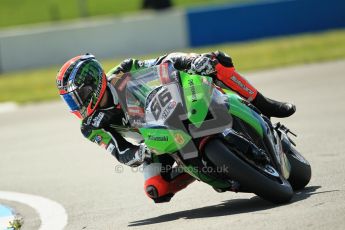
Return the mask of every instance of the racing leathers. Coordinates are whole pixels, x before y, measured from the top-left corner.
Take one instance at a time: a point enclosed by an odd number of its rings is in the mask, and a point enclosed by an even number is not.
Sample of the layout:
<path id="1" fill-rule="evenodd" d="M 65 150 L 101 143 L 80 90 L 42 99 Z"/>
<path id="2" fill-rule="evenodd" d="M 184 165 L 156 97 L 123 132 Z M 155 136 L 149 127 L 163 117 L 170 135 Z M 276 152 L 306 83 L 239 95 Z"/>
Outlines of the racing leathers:
<path id="1" fill-rule="evenodd" d="M 173 53 L 159 57 L 155 59 L 141 61 L 133 59 L 127 59 L 107 73 L 108 80 L 106 93 L 108 96 L 107 104 L 97 109 L 93 114 L 82 121 L 81 130 L 84 136 L 110 152 L 119 162 L 133 167 L 140 166 L 143 162 L 145 182 L 144 188 L 147 195 L 156 202 L 168 202 L 175 193 L 192 183 L 195 179 L 189 175 L 173 168 L 174 160 L 167 155 L 154 156 L 152 159 L 150 152 L 143 143 L 143 139 L 138 130 L 130 126 L 128 115 L 123 111 L 118 103 L 115 89 L 113 85 L 117 78 L 121 78 L 123 73 L 130 72 L 158 65 L 168 61 L 173 63 L 175 68 L 182 71 L 190 72 L 213 77 L 215 83 L 219 86 L 226 86 L 237 92 L 240 95 L 253 103 L 260 98 L 259 102 L 265 104 L 260 97 L 264 98 L 251 84 L 235 71 L 231 58 L 220 51 L 209 53 L 200 55 L 200 54 Z M 151 163 L 146 163 L 148 158 Z M 164 171 L 160 170 L 165 167 Z"/>

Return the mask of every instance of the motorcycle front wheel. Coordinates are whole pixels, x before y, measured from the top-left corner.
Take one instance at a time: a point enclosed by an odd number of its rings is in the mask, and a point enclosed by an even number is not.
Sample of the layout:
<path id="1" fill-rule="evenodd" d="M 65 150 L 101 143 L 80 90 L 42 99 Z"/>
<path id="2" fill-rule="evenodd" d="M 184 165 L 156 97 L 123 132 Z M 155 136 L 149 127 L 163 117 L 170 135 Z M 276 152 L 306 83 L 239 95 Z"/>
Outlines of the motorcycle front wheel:
<path id="1" fill-rule="evenodd" d="M 290 175 L 288 179 L 289 182 L 294 190 L 299 190 L 304 188 L 309 182 L 310 181 L 312 172 L 311 171 L 311 167 L 308 161 L 292 146 L 290 146 L 290 148 L 286 155 L 290 163 L 291 168 Z"/>
<path id="2" fill-rule="evenodd" d="M 252 192 L 266 200 L 277 204 L 289 202 L 293 195 L 293 190 L 289 182 L 276 172 L 277 171 L 271 166 L 266 169 L 271 169 L 272 173 L 268 172 L 252 165 L 239 157 L 234 153 L 219 139 L 213 139 L 206 144 L 204 150 L 206 158 L 218 168 L 221 169 L 225 169 L 223 173 L 230 177 L 228 179 L 234 180 L 240 183 L 240 187 L 243 187 L 247 190 Z"/>

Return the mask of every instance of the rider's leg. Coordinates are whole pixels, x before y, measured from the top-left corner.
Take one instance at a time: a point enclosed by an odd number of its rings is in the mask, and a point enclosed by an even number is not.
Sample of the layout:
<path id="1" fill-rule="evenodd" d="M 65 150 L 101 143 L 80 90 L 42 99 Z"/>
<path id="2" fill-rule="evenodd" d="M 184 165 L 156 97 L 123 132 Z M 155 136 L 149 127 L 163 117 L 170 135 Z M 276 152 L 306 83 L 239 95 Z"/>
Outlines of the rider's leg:
<path id="1" fill-rule="evenodd" d="M 279 102 L 265 97 L 253 86 L 243 77 L 236 71 L 232 63 L 232 59 L 221 52 L 217 52 L 216 57 L 219 62 L 216 66 L 217 76 L 216 74 L 217 79 L 224 83 L 228 87 L 235 91 L 252 103 L 255 106 L 265 115 L 269 117 L 287 117 L 292 115 L 296 111 L 296 107 L 291 103 Z"/>
<path id="2" fill-rule="evenodd" d="M 188 185 L 196 180 L 193 177 L 186 173 L 180 170 L 179 172 L 172 173 L 172 169 L 173 161 L 168 163 L 164 162 L 162 163 L 160 162 L 143 165 L 143 169 L 145 181 L 144 187 L 146 194 L 149 198 L 153 199 L 155 203 L 169 202 L 174 195 L 174 194 L 188 186 Z"/>

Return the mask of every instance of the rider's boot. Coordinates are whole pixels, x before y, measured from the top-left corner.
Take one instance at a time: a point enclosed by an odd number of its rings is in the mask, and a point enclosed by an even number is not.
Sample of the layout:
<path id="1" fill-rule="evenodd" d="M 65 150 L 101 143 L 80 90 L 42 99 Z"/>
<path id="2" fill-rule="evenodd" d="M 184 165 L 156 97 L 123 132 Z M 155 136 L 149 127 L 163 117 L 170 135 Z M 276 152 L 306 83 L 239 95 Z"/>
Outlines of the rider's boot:
<path id="1" fill-rule="evenodd" d="M 280 102 L 267 98 L 260 93 L 258 92 L 255 98 L 251 103 L 261 111 L 265 116 L 270 117 L 274 117 L 281 118 L 288 117 L 295 113 L 296 109 L 295 105 L 291 104 L 292 103 Z"/>

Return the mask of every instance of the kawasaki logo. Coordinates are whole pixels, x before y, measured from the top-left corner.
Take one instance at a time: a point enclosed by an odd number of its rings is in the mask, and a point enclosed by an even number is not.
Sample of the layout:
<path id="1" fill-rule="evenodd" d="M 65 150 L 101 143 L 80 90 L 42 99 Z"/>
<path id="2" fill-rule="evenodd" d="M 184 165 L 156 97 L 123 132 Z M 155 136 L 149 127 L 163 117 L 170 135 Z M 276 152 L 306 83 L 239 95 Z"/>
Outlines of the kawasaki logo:
<path id="1" fill-rule="evenodd" d="M 190 87 L 190 88 L 192 95 L 192 102 L 196 102 L 197 100 L 196 91 L 193 80 L 191 78 L 189 81 L 188 79 L 188 84 Z"/>
<path id="2" fill-rule="evenodd" d="M 148 140 L 157 141 L 168 141 L 168 137 L 166 136 L 155 136 L 149 135 L 148 138 Z"/>

